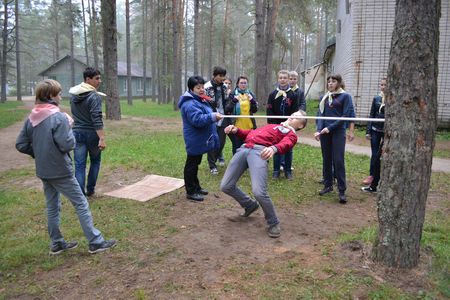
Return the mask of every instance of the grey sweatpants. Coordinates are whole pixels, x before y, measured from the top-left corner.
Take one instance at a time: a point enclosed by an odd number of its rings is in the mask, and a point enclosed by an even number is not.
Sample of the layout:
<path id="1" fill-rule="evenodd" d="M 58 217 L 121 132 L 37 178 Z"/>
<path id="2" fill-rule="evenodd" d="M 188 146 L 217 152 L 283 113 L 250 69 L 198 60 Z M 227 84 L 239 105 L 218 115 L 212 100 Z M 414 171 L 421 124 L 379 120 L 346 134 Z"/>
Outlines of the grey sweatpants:
<path id="1" fill-rule="evenodd" d="M 261 151 L 265 147 L 257 144 L 253 149 L 247 148 L 243 144 L 236 152 L 232 158 L 226 170 L 221 182 L 221 190 L 235 199 L 243 208 L 247 208 L 251 206 L 253 202 L 249 195 L 243 192 L 236 184 L 239 179 L 248 167 L 251 179 L 252 193 L 262 208 L 268 225 L 274 225 L 279 223 L 274 206 L 270 197 L 267 192 L 268 161 L 264 160 L 260 157 Z"/>

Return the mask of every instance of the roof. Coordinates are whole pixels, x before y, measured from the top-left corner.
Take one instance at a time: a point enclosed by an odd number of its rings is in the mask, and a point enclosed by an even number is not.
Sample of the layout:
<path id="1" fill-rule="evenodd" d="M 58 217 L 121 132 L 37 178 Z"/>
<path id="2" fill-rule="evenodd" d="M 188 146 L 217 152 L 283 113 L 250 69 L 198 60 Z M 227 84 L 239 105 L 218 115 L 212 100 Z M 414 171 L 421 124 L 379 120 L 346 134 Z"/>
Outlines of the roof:
<path id="1" fill-rule="evenodd" d="M 49 71 L 55 67 L 60 64 L 65 63 L 65 61 L 70 59 L 72 57 L 69 55 L 67 55 L 52 64 L 44 70 L 37 75 L 42 76 L 46 76 L 46 75 Z M 127 76 L 127 63 L 122 61 L 118 61 L 117 64 L 117 70 L 118 76 Z M 143 77 L 143 69 L 137 64 L 133 64 L 132 62 L 131 67 L 131 76 L 134 77 Z M 86 68 L 87 66 L 85 63 L 74 57 L 74 61 L 82 65 Z M 150 78 L 152 77 L 147 74 L 146 78 Z"/>

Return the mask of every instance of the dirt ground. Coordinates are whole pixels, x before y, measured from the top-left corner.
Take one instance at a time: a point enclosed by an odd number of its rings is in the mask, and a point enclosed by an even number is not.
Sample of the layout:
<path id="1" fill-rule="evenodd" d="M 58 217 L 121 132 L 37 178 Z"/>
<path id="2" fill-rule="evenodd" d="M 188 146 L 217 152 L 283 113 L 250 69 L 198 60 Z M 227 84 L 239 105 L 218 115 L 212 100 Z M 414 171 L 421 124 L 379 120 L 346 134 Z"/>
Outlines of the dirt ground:
<path id="1" fill-rule="evenodd" d="M 355 233 L 360 229 L 377 222 L 375 196 L 369 196 L 369 200 L 363 202 L 351 201 L 345 206 L 325 201 L 317 201 L 294 210 L 282 203 L 276 208 L 282 223 L 282 236 L 278 239 L 270 239 L 264 234 L 265 224 L 261 209 L 246 220 L 237 222 L 232 217 L 237 215 L 240 211 L 233 201 L 222 194 L 209 195 L 206 202 L 199 204 L 186 201 L 184 191 L 178 191 L 173 194 L 175 204 L 171 209 L 170 225 L 180 230 L 177 234 L 167 237 L 161 236 L 154 240 L 132 241 L 138 243 L 156 245 L 161 249 L 178 249 L 169 255 L 169 264 L 157 269 L 151 262 L 152 253 L 144 251 L 139 259 L 141 264 L 138 270 L 131 269 L 125 253 L 121 255 L 110 253 L 101 257 L 101 263 L 111 265 L 109 274 L 99 274 L 92 272 L 92 265 L 78 264 L 77 270 L 70 270 L 70 260 L 62 266 L 39 275 L 39 282 L 63 277 L 63 273 L 71 272 L 71 280 L 66 280 L 64 286 L 49 286 L 46 294 L 58 297 L 63 291 L 65 299 L 86 298 L 130 298 L 130 291 L 139 288 L 153 291 L 156 299 L 173 299 L 173 291 L 164 288 L 168 282 L 183 286 L 183 293 L 188 291 L 192 292 L 191 296 L 177 296 L 178 299 L 202 298 L 212 291 L 217 291 L 217 299 L 249 299 L 248 294 L 241 293 L 226 295 L 221 292 L 226 284 L 234 279 L 229 277 L 228 266 L 238 264 L 263 264 L 275 261 L 285 261 L 296 258 L 302 265 L 314 267 L 331 263 L 371 277 L 380 282 L 388 281 L 395 286 L 408 290 L 416 291 L 426 288 L 426 274 L 429 267 L 425 250 L 420 267 L 412 271 L 387 270 L 374 265 L 368 257 L 370 250 L 360 243 L 335 245 L 334 240 L 339 233 Z M 14 141 L 22 125 L 18 124 L 0 130 L 1 141 L 0 146 L 0 173 L 8 170 L 33 166 L 33 161 L 14 150 Z M 98 188 L 99 193 L 136 181 L 145 175 L 135 171 L 104 173 Z M 167 130 L 166 123 L 158 120 L 148 120 L 156 131 L 157 125 L 162 130 Z M 109 279 L 97 287 L 91 283 L 99 276 L 103 275 Z M 438 197 L 431 200 L 429 205 L 434 209 L 441 209 Z M 39 186 L 40 182 L 34 178 L 29 178 L 23 185 Z M 352 299 L 366 299 L 366 290 L 360 290 Z M 323 256 L 323 250 L 330 247 L 330 255 Z M 317 278 L 327 278 L 330 274 L 316 274 Z M 24 299 L 33 298 L 25 294 L 18 297 Z M 123 123 L 132 118 L 124 118 Z"/>

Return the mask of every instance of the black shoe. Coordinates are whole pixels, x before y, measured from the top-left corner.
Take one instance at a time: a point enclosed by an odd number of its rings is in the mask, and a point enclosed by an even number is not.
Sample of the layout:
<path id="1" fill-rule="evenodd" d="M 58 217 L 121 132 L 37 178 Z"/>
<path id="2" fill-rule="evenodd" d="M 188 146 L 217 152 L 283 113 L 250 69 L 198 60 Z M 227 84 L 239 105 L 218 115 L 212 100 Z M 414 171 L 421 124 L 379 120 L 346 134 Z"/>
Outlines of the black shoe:
<path id="1" fill-rule="evenodd" d="M 55 245 L 56 246 L 51 247 L 49 254 L 52 255 L 57 255 L 67 250 L 69 250 L 77 248 L 78 244 L 78 242 L 77 241 L 74 241 L 70 242 L 60 242 Z"/>
<path id="2" fill-rule="evenodd" d="M 377 189 L 370 186 L 368 187 L 362 187 L 361 190 L 365 192 L 374 193 L 378 192 L 377 191 Z"/>
<path id="3" fill-rule="evenodd" d="M 90 244 L 89 247 L 89 253 L 93 254 L 105 251 L 109 249 L 114 247 L 117 243 L 117 241 L 113 239 L 111 240 L 106 240 L 99 244 Z"/>
<path id="4" fill-rule="evenodd" d="M 320 192 L 319 190 L 319 195 L 322 196 L 328 193 L 333 191 L 333 186 L 328 186 L 330 187 L 324 187 Z"/>
<path id="5" fill-rule="evenodd" d="M 281 230 L 279 224 L 274 224 L 276 225 L 271 225 L 267 230 L 268 235 L 272 238 L 276 238 L 280 237 L 281 233 Z"/>
<path id="6" fill-rule="evenodd" d="M 287 180 L 293 180 L 293 177 L 292 172 L 285 172 L 285 176 Z"/>
<path id="7" fill-rule="evenodd" d="M 255 201 L 249 208 L 245 208 L 245 210 L 244 214 L 240 215 L 243 217 L 248 217 L 259 208 L 259 204 Z"/>
<path id="8" fill-rule="evenodd" d="M 204 200 L 203 195 L 202 195 L 198 193 L 193 193 L 195 194 L 187 194 L 187 199 L 194 201 L 200 202 Z"/>
<path id="9" fill-rule="evenodd" d="M 90 197 L 94 195 L 95 193 L 95 191 L 89 191 L 86 193 L 86 197 Z"/>
<path id="10" fill-rule="evenodd" d="M 346 196 L 345 193 L 341 193 L 340 191 L 339 196 L 339 203 L 342 204 L 346 204 L 347 202 Z"/>
<path id="11" fill-rule="evenodd" d="M 278 179 L 280 176 L 280 172 L 278 171 L 273 171 L 272 179 Z"/>
<path id="12" fill-rule="evenodd" d="M 208 193 L 208 190 L 200 188 L 201 189 L 197 190 L 197 194 L 206 195 L 208 195 L 209 191 Z"/>

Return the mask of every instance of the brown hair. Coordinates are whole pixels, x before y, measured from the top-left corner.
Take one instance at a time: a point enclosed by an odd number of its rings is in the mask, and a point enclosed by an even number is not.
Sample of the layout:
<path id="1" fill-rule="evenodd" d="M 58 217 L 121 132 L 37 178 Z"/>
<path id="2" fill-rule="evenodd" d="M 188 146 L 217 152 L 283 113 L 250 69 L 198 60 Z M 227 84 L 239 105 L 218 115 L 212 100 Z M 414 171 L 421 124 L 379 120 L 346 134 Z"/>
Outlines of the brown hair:
<path id="1" fill-rule="evenodd" d="M 248 82 L 249 81 L 247 77 L 243 75 L 242 75 L 238 77 L 236 81 L 236 86 L 238 86 L 240 80 L 243 79 L 247 80 L 247 84 Z"/>
<path id="2" fill-rule="evenodd" d="M 345 89 L 345 84 L 343 80 L 341 75 L 339 74 L 330 74 L 327 78 L 327 83 L 329 79 L 333 79 L 337 81 L 340 88 Z"/>
<path id="3" fill-rule="evenodd" d="M 35 97 L 36 103 L 39 102 L 47 102 L 53 97 L 57 96 L 62 90 L 60 83 L 58 81 L 50 79 L 45 79 L 37 84 L 35 90 L 36 95 Z"/>

